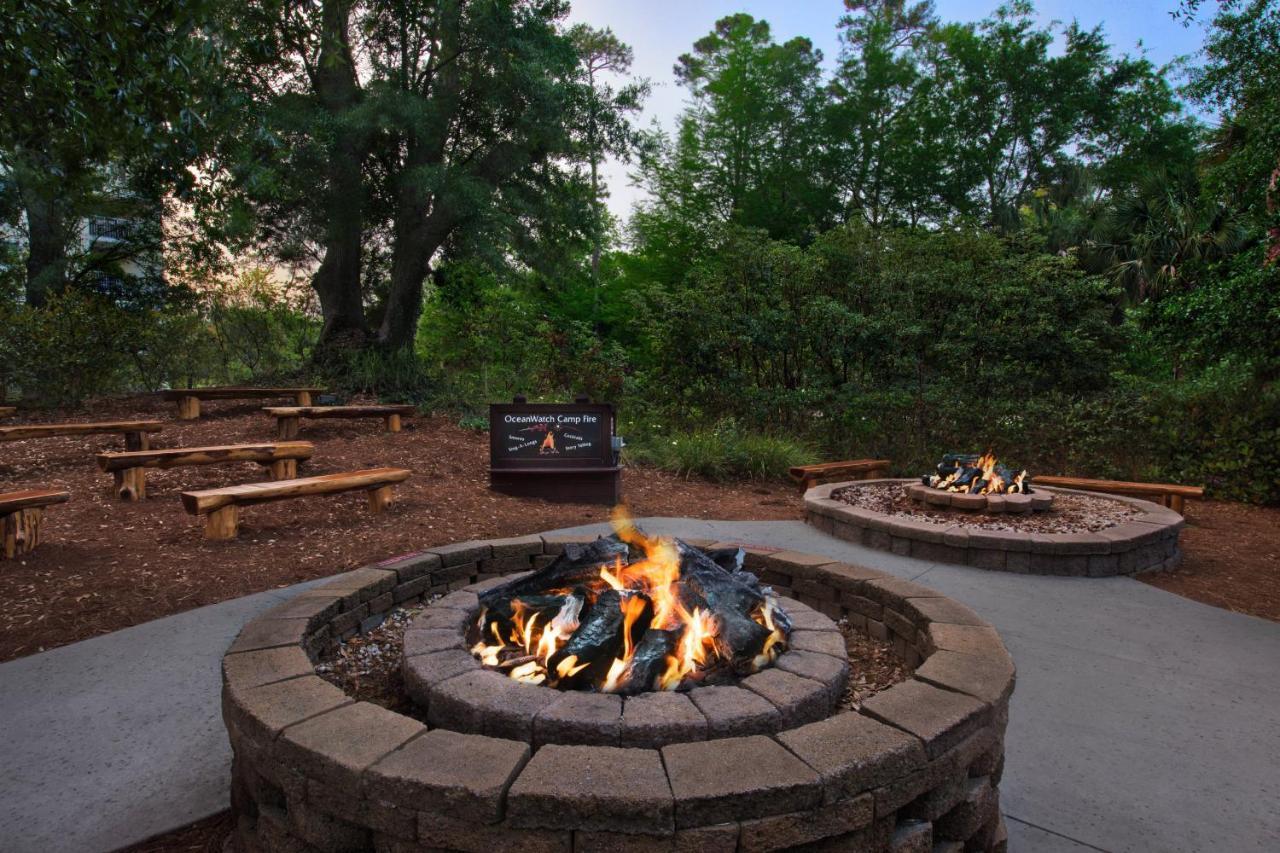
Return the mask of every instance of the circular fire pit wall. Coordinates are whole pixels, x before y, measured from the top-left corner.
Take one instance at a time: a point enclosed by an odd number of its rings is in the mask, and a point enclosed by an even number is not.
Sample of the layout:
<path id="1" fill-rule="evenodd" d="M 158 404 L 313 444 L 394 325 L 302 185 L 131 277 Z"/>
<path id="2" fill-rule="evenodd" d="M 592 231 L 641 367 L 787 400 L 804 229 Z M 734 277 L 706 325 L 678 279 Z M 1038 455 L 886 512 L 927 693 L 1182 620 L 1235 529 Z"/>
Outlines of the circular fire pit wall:
<path id="1" fill-rule="evenodd" d="M 995 631 L 967 608 L 922 586 L 814 555 L 747 549 L 745 567 L 774 587 L 793 623 L 789 647 L 769 668 L 734 684 L 622 697 L 524 684 L 484 669 L 458 641 L 484 590 L 514 573 L 544 567 L 573 539 L 537 536 L 448 546 L 349 572 L 282 604 L 247 625 L 223 659 L 223 714 L 233 750 L 232 800 L 237 848 L 243 851 L 610 850 L 776 850 L 819 841 L 870 851 L 928 850 L 935 844 L 1002 852 L 1007 844 L 997 798 L 1014 666 Z M 315 675 L 314 659 L 397 605 L 440 595 L 405 633 L 405 678 L 428 723 L 355 699 Z M 891 643 L 915 676 L 865 700 L 857 712 L 834 710 L 849 669 L 843 639 L 832 619 L 846 619 L 858 630 Z"/>
<path id="2" fill-rule="evenodd" d="M 987 508 L 985 513 L 1030 513 L 1039 499 L 1043 510 L 1051 509 L 1055 495 L 1080 495 L 1088 499 L 1130 505 L 1135 511 L 1128 519 L 1095 532 L 1045 533 L 1005 529 L 985 529 L 976 523 L 978 507 L 951 505 L 971 496 L 934 490 L 915 481 L 886 479 L 827 484 L 808 490 L 804 497 L 806 522 L 827 533 L 858 544 L 932 562 L 946 562 L 986 569 L 1035 574 L 1100 577 L 1174 568 L 1181 560 L 1177 537 L 1185 522 L 1177 512 L 1150 502 L 1132 498 L 1036 486 L 1032 495 L 974 496 L 989 501 L 1000 499 L 999 509 Z M 918 518 L 855 506 L 831 496 L 841 489 L 879 488 L 886 484 L 904 487 L 912 501 L 948 510 L 946 515 L 936 518 Z"/>

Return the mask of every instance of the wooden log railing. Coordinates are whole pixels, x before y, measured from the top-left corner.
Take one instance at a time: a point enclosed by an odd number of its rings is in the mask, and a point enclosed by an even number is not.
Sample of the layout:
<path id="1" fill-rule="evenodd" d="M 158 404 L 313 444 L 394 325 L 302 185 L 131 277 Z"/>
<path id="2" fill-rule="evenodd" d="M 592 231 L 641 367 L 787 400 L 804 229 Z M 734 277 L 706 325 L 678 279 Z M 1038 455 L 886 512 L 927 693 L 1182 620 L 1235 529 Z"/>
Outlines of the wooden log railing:
<path id="1" fill-rule="evenodd" d="M 0 493 L 0 552 L 6 560 L 31 552 L 40 542 L 42 534 L 43 510 L 45 506 L 67 501 L 70 495 L 64 491 L 43 489 Z"/>
<path id="2" fill-rule="evenodd" d="M 146 497 L 145 469 L 150 468 L 165 469 L 223 464 L 237 462 L 253 462 L 269 469 L 274 480 L 296 479 L 298 461 L 311 458 L 315 446 L 306 442 L 271 443 L 194 447 L 128 452 L 99 453 L 96 458 L 101 471 L 114 474 L 114 488 L 118 497 L 125 500 L 140 501 Z"/>
<path id="3" fill-rule="evenodd" d="M 329 418 L 354 419 L 376 417 L 382 418 L 387 432 L 395 433 L 401 430 L 401 418 L 412 416 L 416 410 L 413 405 L 348 405 L 350 406 L 265 407 L 263 411 L 277 419 L 277 437 L 281 440 L 297 439 L 300 418 L 317 419 Z"/>
<path id="4" fill-rule="evenodd" d="M 312 402 L 312 395 L 322 393 L 324 389 L 311 387 L 287 387 L 277 388 L 220 386 L 214 387 L 169 390 L 161 392 L 162 398 L 168 401 L 177 401 L 179 413 L 178 417 L 182 420 L 194 420 L 200 417 L 202 400 L 265 399 L 285 397 L 293 397 L 298 406 L 310 406 Z"/>
<path id="5" fill-rule="evenodd" d="M 205 539 L 233 539 L 238 535 L 239 507 L 314 495 L 323 495 L 362 490 L 368 492 L 368 504 L 371 512 L 380 512 L 392 503 L 392 486 L 407 479 L 412 472 L 399 468 L 377 468 L 273 482 L 244 484 L 215 489 L 183 492 L 181 497 L 184 508 L 191 515 L 206 515 Z"/>
<path id="6" fill-rule="evenodd" d="M 124 435 L 126 449 L 132 451 L 148 449 L 148 434 L 160 432 L 164 427 L 159 421 L 145 420 L 136 421 L 116 421 L 85 423 L 34 424 L 10 426 L 0 426 L 0 441 L 11 441 L 49 437 L 115 433 Z"/>

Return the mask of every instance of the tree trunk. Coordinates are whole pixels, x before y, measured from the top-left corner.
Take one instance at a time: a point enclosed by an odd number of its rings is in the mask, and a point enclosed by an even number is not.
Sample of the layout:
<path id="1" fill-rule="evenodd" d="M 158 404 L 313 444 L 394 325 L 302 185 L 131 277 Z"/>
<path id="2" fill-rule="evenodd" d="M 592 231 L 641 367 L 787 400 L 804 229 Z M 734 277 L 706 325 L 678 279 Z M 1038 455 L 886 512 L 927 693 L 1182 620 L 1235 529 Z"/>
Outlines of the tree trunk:
<path id="1" fill-rule="evenodd" d="M 20 162 L 13 175 L 27 220 L 28 232 L 28 255 L 26 263 L 26 301 L 34 307 L 42 307 L 50 295 L 58 293 L 65 287 L 67 270 L 68 219 L 56 184 L 42 178 L 53 173 L 52 166 L 37 155 L 35 163 Z M 19 161 L 26 159 L 19 155 Z"/>
<path id="2" fill-rule="evenodd" d="M 334 144 L 328 153 L 324 199 L 325 220 L 324 257 L 311 282 L 319 297 L 324 323 L 318 348 L 363 343 L 366 331 L 361 288 L 361 260 L 364 190 L 362 169 L 368 146 L 368 136 L 362 129 L 347 127 L 345 114 L 358 104 L 361 94 L 349 38 L 350 0 L 324 0 L 322 7 L 322 45 L 313 82 L 315 94 L 326 111 L 337 120 L 339 127 Z"/>
<path id="3" fill-rule="evenodd" d="M 27 269 L 26 293 L 27 303 L 35 307 L 43 307 L 49 295 L 60 292 L 65 287 L 67 262 L 66 251 L 66 222 L 56 200 L 36 199 L 25 203 L 28 223 L 29 251 L 26 265 Z"/>
<path id="4" fill-rule="evenodd" d="M 319 297 L 324 323 L 320 339 L 322 345 L 338 343 L 350 338 L 363 338 L 366 332 L 361 285 L 361 257 L 363 226 L 363 211 L 361 200 L 363 191 L 362 170 L 363 152 L 355 140 L 342 140 L 330 154 L 326 203 L 326 228 L 324 257 L 311 282 Z"/>

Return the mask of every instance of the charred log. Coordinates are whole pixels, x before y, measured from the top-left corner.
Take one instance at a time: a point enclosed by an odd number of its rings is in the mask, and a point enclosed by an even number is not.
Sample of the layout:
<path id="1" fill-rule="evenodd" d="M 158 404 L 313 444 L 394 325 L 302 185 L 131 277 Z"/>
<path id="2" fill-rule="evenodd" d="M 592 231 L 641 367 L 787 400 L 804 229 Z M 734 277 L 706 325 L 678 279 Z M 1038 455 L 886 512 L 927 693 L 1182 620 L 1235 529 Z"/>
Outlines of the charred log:
<path id="1" fill-rule="evenodd" d="M 481 603 L 487 606 L 492 602 L 505 598 L 542 595 L 557 589 L 568 589 L 600 582 L 599 571 L 602 565 L 607 565 L 617 560 L 628 561 L 629 550 L 626 544 L 611 538 L 601 538 L 585 546 L 571 544 L 566 546 L 565 551 L 547 566 L 524 577 L 487 591 L 480 596 Z"/>
<path id="2" fill-rule="evenodd" d="M 673 654 L 678 645 L 683 630 L 668 630 L 653 628 L 645 633 L 639 644 L 625 674 L 623 693 L 634 695 L 646 691 L 657 689 L 657 680 L 667 668 L 669 656 Z"/>

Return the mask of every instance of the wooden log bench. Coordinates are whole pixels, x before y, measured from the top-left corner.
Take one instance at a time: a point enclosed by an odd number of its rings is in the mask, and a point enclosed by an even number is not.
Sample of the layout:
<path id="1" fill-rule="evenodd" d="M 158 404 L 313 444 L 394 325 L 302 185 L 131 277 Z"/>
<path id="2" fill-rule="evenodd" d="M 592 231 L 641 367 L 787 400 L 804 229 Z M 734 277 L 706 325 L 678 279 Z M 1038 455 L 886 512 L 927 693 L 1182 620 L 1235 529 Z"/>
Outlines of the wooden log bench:
<path id="1" fill-rule="evenodd" d="M 789 476 L 800 485 L 802 492 L 816 485 L 842 480 L 859 480 L 880 478 L 887 475 L 890 461 L 879 459 L 860 459 L 790 467 Z"/>
<path id="2" fill-rule="evenodd" d="M 280 440 L 287 440 L 297 438 L 299 429 L 299 419 L 304 418 L 318 419 L 323 418 L 355 419 L 375 417 L 382 418 L 387 432 L 395 433 L 401 430 L 401 418 L 412 416 L 416 409 L 411 405 L 348 405 L 337 406 L 264 407 L 264 412 L 277 418 L 277 435 Z"/>
<path id="3" fill-rule="evenodd" d="M 407 479 L 411 471 L 399 468 L 377 468 L 272 482 L 243 484 L 215 489 L 183 492 L 181 496 L 183 506 L 190 515 L 206 515 L 205 539 L 234 539 L 238 534 L 239 507 L 306 496 L 332 494 L 361 490 L 367 491 L 370 512 L 378 513 L 392 502 L 392 486 Z"/>
<path id="4" fill-rule="evenodd" d="M 16 407 L 8 406 L 0 406 L 0 417 L 7 417 L 11 416 L 16 413 L 17 410 Z"/>
<path id="5" fill-rule="evenodd" d="M 213 387 L 168 390 L 161 392 L 164 400 L 178 402 L 178 417 L 182 420 L 194 420 L 200 417 L 202 400 L 267 399 L 285 397 L 293 397 L 298 406 L 310 406 L 312 402 L 312 395 L 322 393 L 324 389 L 306 387 L 274 388 L 221 386 Z"/>
<path id="6" fill-rule="evenodd" d="M 313 454 L 315 446 L 306 442 L 282 442 L 276 443 L 191 447 L 129 452 L 111 452 L 98 454 L 96 458 L 101 471 L 114 474 L 115 489 L 117 496 L 124 500 L 139 501 L 146 497 L 146 468 L 164 469 L 222 464 L 236 462 L 253 462 L 269 469 L 273 480 L 283 480 L 297 478 L 297 461 L 309 459 Z"/>
<path id="7" fill-rule="evenodd" d="M 119 421 L 88 423 L 66 423 L 4 426 L 0 427 L 0 441 L 12 441 L 36 438 L 118 433 L 124 436 L 126 449 L 132 451 L 145 450 L 149 447 L 148 434 L 160 432 L 163 427 L 160 421 Z"/>
<path id="8" fill-rule="evenodd" d="M 1171 484 L 1145 483 L 1094 479 L 1060 476 L 1045 476 L 1037 475 L 1032 478 L 1032 486 L 1038 485 L 1051 486 L 1156 499 L 1161 504 L 1183 515 L 1185 498 L 1203 498 L 1204 489 L 1200 487 Z"/>
<path id="9" fill-rule="evenodd" d="M 2 549 L 4 559 L 12 559 L 33 550 L 40 542 L 44 507 L 50 505 L 67 501 L 70 495 L 64 491 L 42 489 L 0 493 L 0 536 L 3 544 Z"/>

